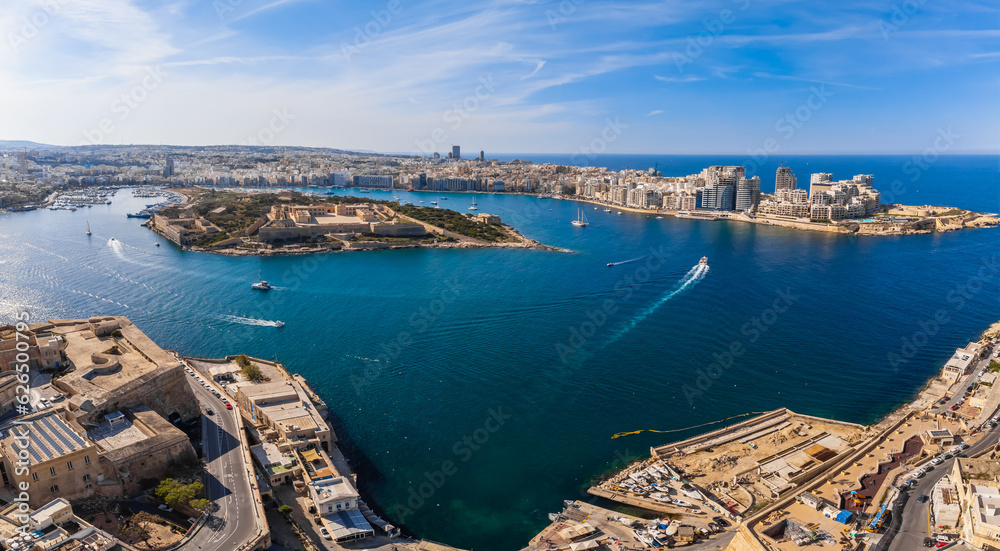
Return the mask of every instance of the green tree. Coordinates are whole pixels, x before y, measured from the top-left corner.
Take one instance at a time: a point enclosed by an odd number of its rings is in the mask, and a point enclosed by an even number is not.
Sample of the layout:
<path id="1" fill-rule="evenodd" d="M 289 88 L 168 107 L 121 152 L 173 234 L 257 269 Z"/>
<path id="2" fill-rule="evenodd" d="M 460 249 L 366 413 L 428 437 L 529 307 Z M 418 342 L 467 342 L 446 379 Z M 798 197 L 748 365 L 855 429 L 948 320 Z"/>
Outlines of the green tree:
<path id="1" fill-rule="evenodd" d="M 291 506 L 287 505 L 281 505 L 278 509 L 279 512 L 285 515 L 287 515 L 291 513 L 293 509 Z"/>
<path id="2" fill-rule="evenodd" d="M 204 498 L 198 498 L 190 501 L 189 506 L 195 510 L 205 512 L 203 511 L 207 510 L 210 504 L 210 501 Z"/>
<path id="3" fill-rule="evenodd" d="M 243 366 L 241 371 L 244 377 L 248 380 L 255 383 L 261 381 L 265 379 L 265 377 L 258 366 L 254 364 L 248 362 L 247 365 Z"/>

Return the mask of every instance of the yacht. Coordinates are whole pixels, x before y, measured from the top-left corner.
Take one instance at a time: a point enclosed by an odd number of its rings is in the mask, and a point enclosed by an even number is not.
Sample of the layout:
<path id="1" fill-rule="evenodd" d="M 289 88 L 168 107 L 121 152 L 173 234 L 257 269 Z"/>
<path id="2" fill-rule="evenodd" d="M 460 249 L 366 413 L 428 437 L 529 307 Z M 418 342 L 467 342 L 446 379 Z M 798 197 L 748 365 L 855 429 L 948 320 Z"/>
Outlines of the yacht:
<path id="1" fill-rule="evenodd" d="M 473 197 L 471 207 L 470 205 L 469 210 L 478 210 L 478 209 L 475 197 Z"/>
<path id="2" fill-rule="evenodd" d="M 87 228 L 86 235 L 90 236 L 92 233 L 89 224 L 89 220 L 87 223 Z"/>
<path id="3" fill-rule="evenodd" d="M 612 212 L 612 209 L 610 208 L 603 208 L 604 212 L 608 213 Z"/>
<path id="4" fill-rule="evenodd" d="M 703 256 L 699 261 L 699 265 L 708 265 L 708 258 Z"/>
<path id="5" fill-rule="evenodd" d="M 156 246 L 158 247 L 162 245 L 158 242 L 156 242 L 155 245 Z"/>
<path id="6" fill-rule="evenodd" d="M 571 221 L 572 225 L 579 227 L 586 227 L 589 223 L 581 208 L 578 211 L 578 219 Z"/>
<path id="7" fill-rule="evenodd" d="M 268 291 L 272 288 L 266 280 L 262 280 L 259 273 L 258 282 L 252 283 L 251 288 L 255 290 Z"/>

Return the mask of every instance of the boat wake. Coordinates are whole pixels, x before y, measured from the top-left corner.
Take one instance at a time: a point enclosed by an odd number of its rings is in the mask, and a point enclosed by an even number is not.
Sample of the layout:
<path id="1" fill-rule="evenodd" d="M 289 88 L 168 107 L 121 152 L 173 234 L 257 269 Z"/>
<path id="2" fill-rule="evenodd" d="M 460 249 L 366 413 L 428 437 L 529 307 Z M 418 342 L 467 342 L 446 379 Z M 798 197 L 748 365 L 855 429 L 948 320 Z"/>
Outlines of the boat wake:
<path id="1" fill-rule="evenodd" d="M 281 326 L 280 322 L 230 315 L 221 316 L 224 321 L 246 325 L 268 327 L 279 327 Z"/>
<path id="2" fill-rule="evenodd" d="M 611 267 L 630 263 L 642 260 L 650 256 L 651 255 L 645 255 L 643 256 L 627 260 L 616 262 L 612 262 L 608 263 L 608 266 Z"/>
<path id="3" fill-rule="evenodd" d="M 679 280 L 675 284 L 672 288 L 652 304 L 643 310 L 625 325 L 613 334 L 609 340 L 601 348 L 607 347 L 626 335 L 640 323 L 651 315 L 664 304 L 676 296 L 691 288 L 703 279 L 707 274 L 709 270 L 708 264 L 698 264 L 693 267 Z"/>

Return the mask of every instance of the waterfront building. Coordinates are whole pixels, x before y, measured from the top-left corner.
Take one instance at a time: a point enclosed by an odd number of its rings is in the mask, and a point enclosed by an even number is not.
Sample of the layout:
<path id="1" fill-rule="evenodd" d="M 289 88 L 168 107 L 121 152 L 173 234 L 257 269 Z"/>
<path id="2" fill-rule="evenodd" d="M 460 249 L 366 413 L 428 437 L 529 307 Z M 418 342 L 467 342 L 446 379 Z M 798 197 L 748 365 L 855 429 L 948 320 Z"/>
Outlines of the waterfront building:
<path id="1" fill-rule="evenodd" d="M 736 197 L 735 210 L 743 212 L 755 211 L 760 201 L 760 179 L 756 176 L 749 178 L 741 178 L 738 183 Z"/>
<path id="2" fill-rule="evenodd" d="M 947 382 L 952 383 L 963 377 L 976 358 L 976 353 L 967 349 L 957 349 L 951 358 L 947 361 L 942 370 L 941 377 Z"/>
<path id="3" fill-rule="evenodd" d="M 307 486 L 310 498 L 313 502 L 319 522 L 329 533 L 332 539 L 337 542 L 345 542 L 374 536 L 374 531 L 359 508 L 359 494 L 348 478 L 340 477 L 310 481 Z"/>
<path id="4" fill-rule="evenodd" d="M 776 169 L 775 190 L 775 194 L 782 190 L 795 190 L 797 185 L 797 180 L 790 167 L 784 166 L 783 164 Z"/>
<path id="5" fill-rule="evenodd" d="M 354 175 L 353 180 L 354 187 L 365 188 L 393 188 L 393 177 L 390 175 L 362 175 Z"/>
<path id="6" fill-rule="evenodd" d="M 330 449 L 331 431 L 323 419 L 310 404 L 308 397 L 303 395 L 291 382 L 276 382 L 263 384 L 241 384 L 236 394 L 237 404 L 243 416 L 259 430 L 264 438 L 277 438 L 290 443 L 297 448 L 308 448 L 317 447 L 327 451 Z"/>
<path id="7" fill-rule="evenodd" d="M 735 210 L 737 188 L 739 181 L 745 177 L 745 167 L 739 166 L 710 166 L 702 171 L 701 177 L 705 184 L 702 195 L 702 208 L 717 210 Z"/>

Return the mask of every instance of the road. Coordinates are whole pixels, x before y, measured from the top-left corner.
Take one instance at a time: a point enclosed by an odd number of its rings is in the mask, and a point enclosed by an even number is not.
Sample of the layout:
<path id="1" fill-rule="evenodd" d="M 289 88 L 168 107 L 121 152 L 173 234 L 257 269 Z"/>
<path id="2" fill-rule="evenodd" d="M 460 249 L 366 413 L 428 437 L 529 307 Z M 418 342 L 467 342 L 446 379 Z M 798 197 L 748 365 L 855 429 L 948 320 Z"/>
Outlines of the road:
<path id="1" fill-rule="evenodd" d="M 950 396 L 948 400 L 944 405 L 936 406 L 932 413 L 943 413 L 952 411 L 950 407 L 960 404 L 965 401 L 966 396 L 965 392 L 977 382 L 978 376 L 985 372 L 989 363 L 995 359 L 995 355 L 989 355 L 981 360 L 971 372 L 971 373 L 963 378 L 959 384 L 955 385 L 956 389 Z"/>
<path id="2" fill-rule="evenodd" d="M 888 551 L 911 551 L 923 548 L 922 542 L 924 538 L 930 535 L 929 524 L 929 511 L 930 499 L 924 503 L 918 503 L 916 498 L 920 495 L 931 496 L 933 486 L 946 474 L 951 473 L 956 459 L 952 458 L 937 466 L 922 478 L 918 479 L 918 483 L 907 492 L 910 497 L 901 513 L 902 521 L 899 531 L 892 540 Z M 971 456 L 997 444 L 1000 434 L 1000 427 L 986 430 L 980 440 L 962 454 Z"/>
<path id="3" fill-rule="evenodd" d="M 184 547 L 185 550 L 224 551 L 233 551 L 259 534 L 259 522 L 254 518 L 258 513 L 248 477 L 249 467 L 246 463 L 237 432 L 241 428 L 233 410 L 227 410 L 221 399 L 217 398 L 193 377 L 187 376 L 202 409 L 202 450 L 208 473 L 205 485 L 208 498 L 217 506 L 207 523 L 198 531 Z M 207 408 L 213 411 L 212 415 L 207 414 Z"/>

